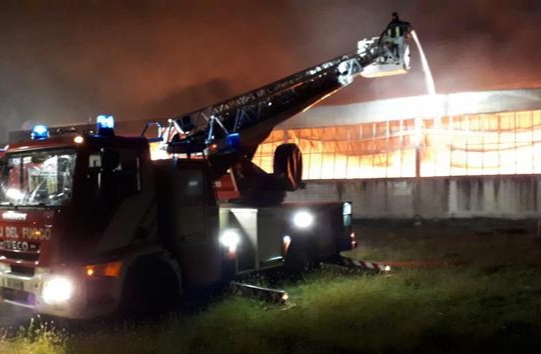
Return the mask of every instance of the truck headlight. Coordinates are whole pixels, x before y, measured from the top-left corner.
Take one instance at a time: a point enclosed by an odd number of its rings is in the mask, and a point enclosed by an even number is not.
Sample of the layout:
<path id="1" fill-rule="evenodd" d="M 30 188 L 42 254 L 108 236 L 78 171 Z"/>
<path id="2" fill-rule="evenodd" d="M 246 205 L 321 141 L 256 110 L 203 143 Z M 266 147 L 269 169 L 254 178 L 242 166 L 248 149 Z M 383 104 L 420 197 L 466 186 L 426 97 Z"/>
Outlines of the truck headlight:
<path id="1" fill-rule="evenodd" d="M 299 211 L 293 215 L 293 222 L 296 227 L 301 228 L 307 228 L 311 226 L 313 224 L 314 220 L 314 216 L 310 213 L 306 211 Z"/>
<path id="2" fill-rule="evenodd" d="M 42 297 L 44 302 L 48 304 L 56 304 L 63 303 L 71 299 L 73 295 L 74 291 L 74 287 L 73 282 L 69 279 L 65 277 L 60 276 L 56 276 L 50 278 L 46 280 L 43 286 Z"/>

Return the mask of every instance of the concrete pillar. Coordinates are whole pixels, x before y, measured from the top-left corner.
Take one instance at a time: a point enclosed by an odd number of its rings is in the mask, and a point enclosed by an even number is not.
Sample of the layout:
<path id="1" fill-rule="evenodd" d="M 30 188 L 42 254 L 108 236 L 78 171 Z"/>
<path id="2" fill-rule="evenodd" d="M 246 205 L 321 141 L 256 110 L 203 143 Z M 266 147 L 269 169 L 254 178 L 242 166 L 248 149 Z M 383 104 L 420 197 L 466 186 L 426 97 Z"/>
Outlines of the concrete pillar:
<path id="1" fill-rule="evenodd" d="M 482 209 L 485 214 L 491 215 L 495 213 L 497 209 L 496 206 L 495 198 L 494 179 L 488 179 L 483 181 L 483 192 Z"/>
<path id="2" fill-rule="evenodd" d="M 448 209 L 448 211 L 449 216 L 453 216 L 458 212 L 458 208 L 457 187 L 457 181 L 455 180 L 450 180 L 449 185 Z"/>

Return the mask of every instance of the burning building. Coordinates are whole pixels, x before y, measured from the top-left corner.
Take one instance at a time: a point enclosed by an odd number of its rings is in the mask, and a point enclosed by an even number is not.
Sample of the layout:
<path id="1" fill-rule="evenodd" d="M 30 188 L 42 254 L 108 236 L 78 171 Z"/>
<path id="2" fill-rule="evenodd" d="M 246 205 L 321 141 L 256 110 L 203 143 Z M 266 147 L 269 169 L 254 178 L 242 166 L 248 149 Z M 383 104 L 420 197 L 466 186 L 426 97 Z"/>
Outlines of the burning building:
<path id="1" fill-rule="evenodd" d="M 254 160 L 265 170 L 272 170 L 272 153 L 277 145 L 286 142 L 297 142 L 303 152 L 306 190 L 290 194 L 289 199 L 334 199 L 353 200 L 357 217 L 408 217 L 438 218 L 461 217 L 492 217 L 521 218 L 536 217 L 541 210 L 541 89 L 492 91 L 400 98 L 340 106 L 324 106 L 307 111 L 279 126 L 259 149 Z"/>

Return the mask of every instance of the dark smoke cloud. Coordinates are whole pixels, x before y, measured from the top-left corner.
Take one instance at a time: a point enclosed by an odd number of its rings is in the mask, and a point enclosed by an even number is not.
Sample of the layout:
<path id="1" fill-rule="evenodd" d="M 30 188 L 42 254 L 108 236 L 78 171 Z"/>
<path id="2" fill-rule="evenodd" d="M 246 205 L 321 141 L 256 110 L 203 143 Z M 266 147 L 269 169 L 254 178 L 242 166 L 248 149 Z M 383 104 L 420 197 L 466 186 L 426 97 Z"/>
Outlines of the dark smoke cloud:
<path id="1" fill-rule="evenodd" d="M 112 113 L 123 120 L 170 116 L 189 111 L 267 83 L 355 48 L 357 40 L 379 34 L 395 10 L 415 26 L 429 60 L 439 92 L 525 87 L 541 87 L 541 74 L 537 64 L 541 51 L 537 43 L 541 4 L 538 0 L 479 0 L 450 2 L 429 0 L 375 0 L 371 1 L 345 0 L 284 0 L 262 1 L 239 0 L 167 1 L 91 1 L 47 2 L 3 1 L 0 14 L 0 141 L 5 139 L 7 130 L 19 129 L 40 121 L 52 124 L 81 123 L 100 112 Z M 376 80 L 360 80 L 330 100 L 327 104 L 340 104 L 407 95 L 423 94 L 425 90 L 422 72 L 414 50 L 414 67 L 410 75 Z"/>

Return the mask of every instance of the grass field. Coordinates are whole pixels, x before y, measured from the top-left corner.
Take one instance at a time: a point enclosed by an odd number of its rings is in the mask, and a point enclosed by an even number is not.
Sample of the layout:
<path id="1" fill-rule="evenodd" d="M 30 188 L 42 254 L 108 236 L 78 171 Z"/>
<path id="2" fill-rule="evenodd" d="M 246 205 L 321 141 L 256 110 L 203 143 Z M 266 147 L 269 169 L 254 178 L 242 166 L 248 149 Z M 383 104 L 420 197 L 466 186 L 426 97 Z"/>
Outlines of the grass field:
<path id="1" fill-rule="evenodd" d="M 395 267 L 388 275 L 346 272 L 332 268 L 323 268 L 304 275 L 302 280 L 285 282 L 279 285 L 288 290 L 290 297 L 286 305 L 278 306 L 229 295 L 215 302 L 197 314 L 175 316 L 158 324 L 93 324 L 84 329 L 67 332 L 46 327 L 36 322 L 17 336 L 0 340 L 0 353 L 71 353 L 92 354 L 105 353 L 414 353 L 541 353 L 541 243 L 535 223 L 498 223 L 490 221 L 472 224 L 460 223 L 433 223 L 421 225 L 380 223 L 363 223 L 356 228 L 361 247 L 350 254 L 356 258 L 394 262 L 404 267 Z M 265 284 L 266 278 L 258 278 L 254 281 Z"/>

